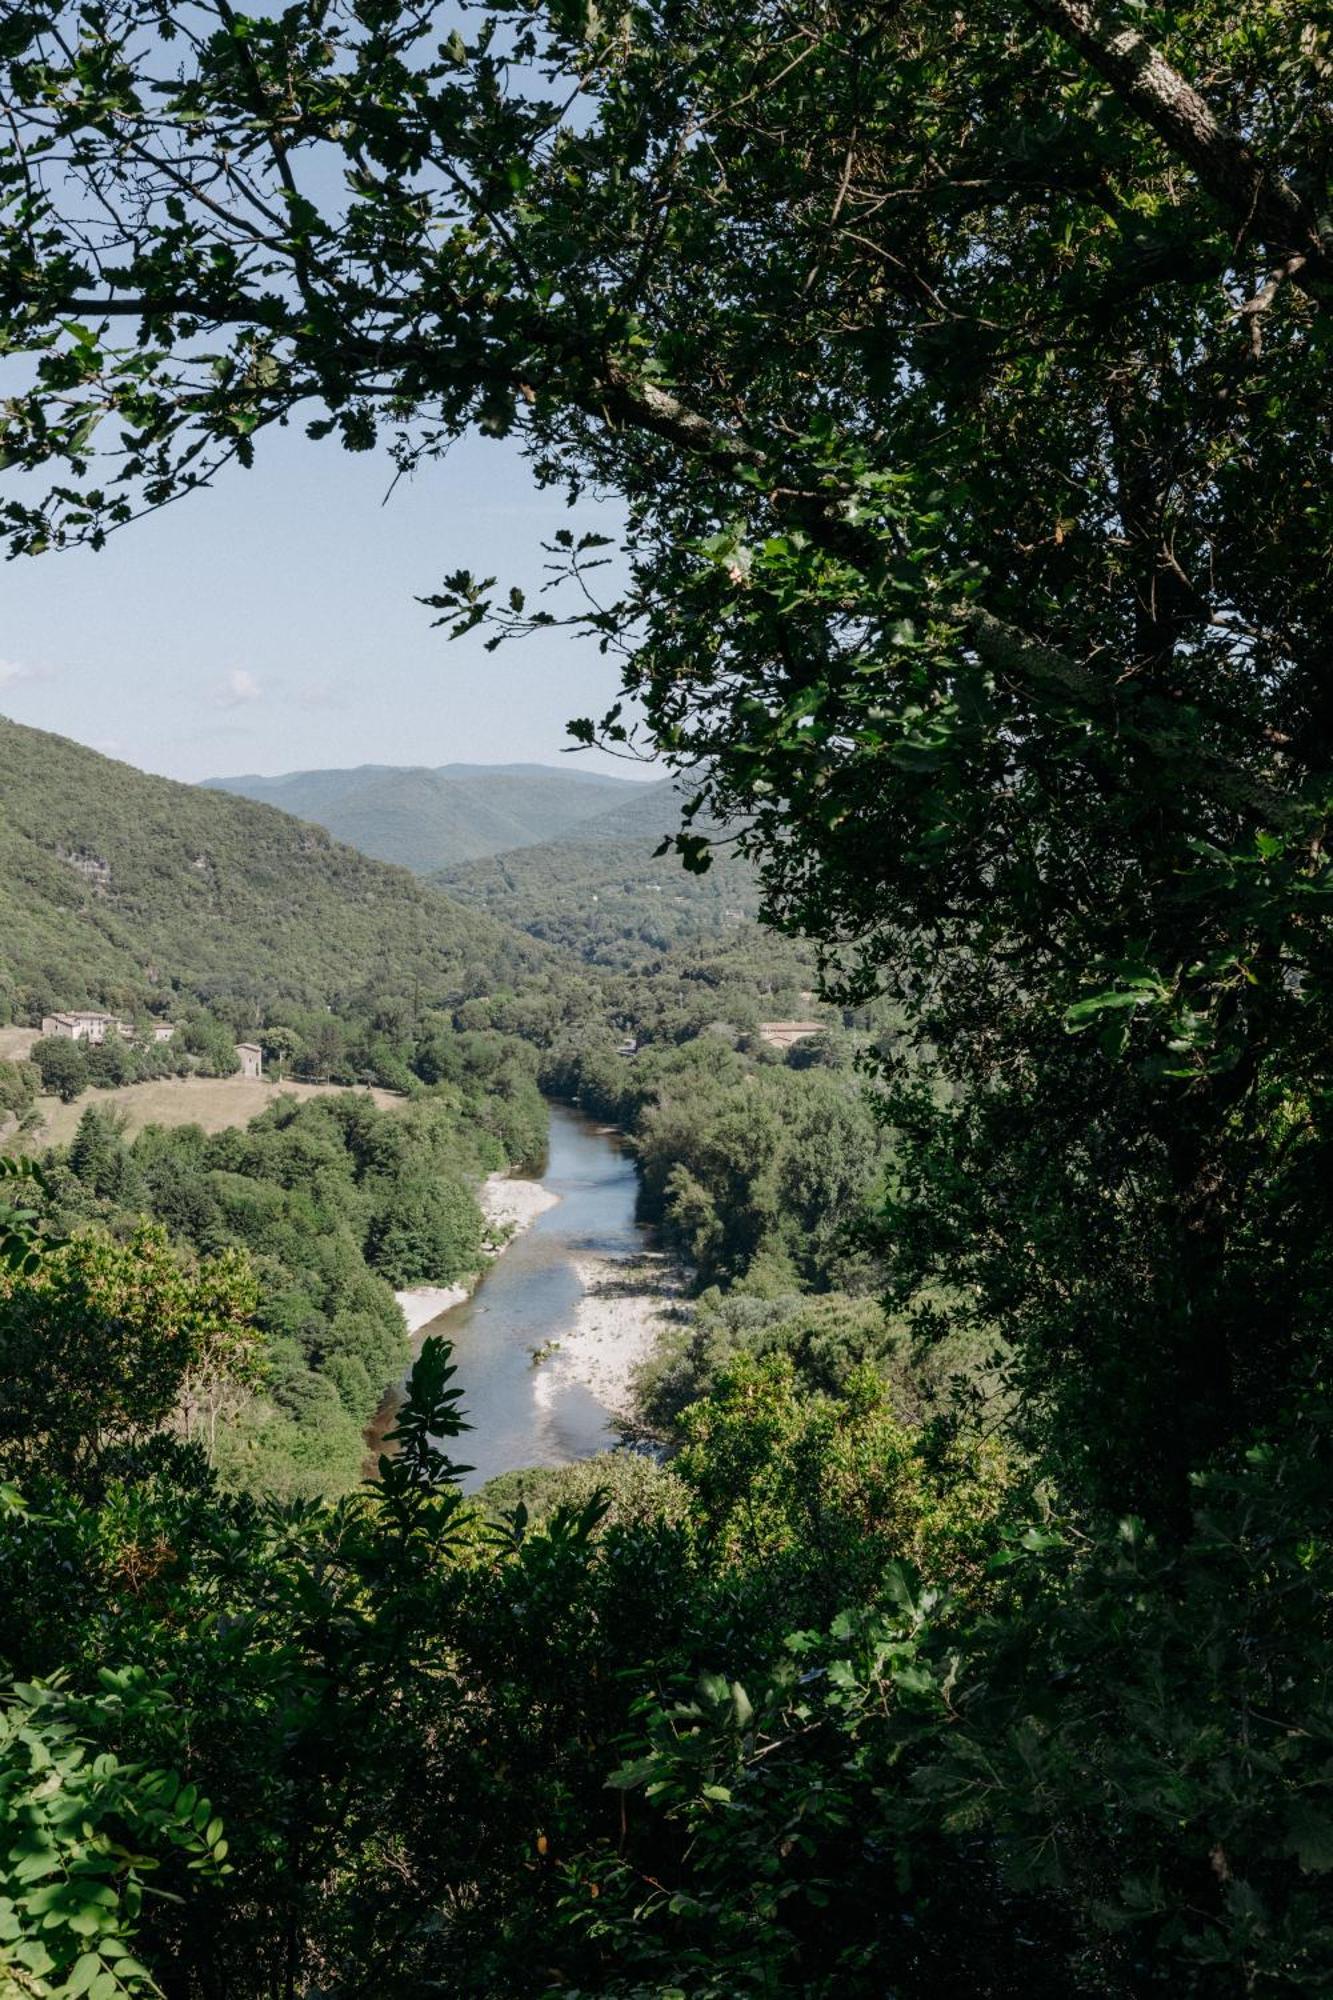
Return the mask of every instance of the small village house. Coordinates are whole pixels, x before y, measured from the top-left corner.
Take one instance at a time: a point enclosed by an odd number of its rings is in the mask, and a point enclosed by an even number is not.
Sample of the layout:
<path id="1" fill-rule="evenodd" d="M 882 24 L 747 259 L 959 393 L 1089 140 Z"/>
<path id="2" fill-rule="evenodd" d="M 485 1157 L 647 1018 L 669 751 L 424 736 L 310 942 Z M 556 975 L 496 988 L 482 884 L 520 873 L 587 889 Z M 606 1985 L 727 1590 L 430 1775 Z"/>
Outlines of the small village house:
<path id="1" fill-rule="evenodd" d="M 124 1032 L 124 1025 L 111 1015 L 93 1010 L 70 1010 L 43 1016 L 41 1027 L 43 1036 L 58 1037 L 101 1045 L 110 1032 Z"/>
<path id="2" fill-rule="evenodd" d="M 240 1064 L 242 1076 L 246 1078 L 258 1078 L 262 1076 L 262 1049 L 260 1045 L 251 1043 L 236 1044 L 236 1054 Z"/>

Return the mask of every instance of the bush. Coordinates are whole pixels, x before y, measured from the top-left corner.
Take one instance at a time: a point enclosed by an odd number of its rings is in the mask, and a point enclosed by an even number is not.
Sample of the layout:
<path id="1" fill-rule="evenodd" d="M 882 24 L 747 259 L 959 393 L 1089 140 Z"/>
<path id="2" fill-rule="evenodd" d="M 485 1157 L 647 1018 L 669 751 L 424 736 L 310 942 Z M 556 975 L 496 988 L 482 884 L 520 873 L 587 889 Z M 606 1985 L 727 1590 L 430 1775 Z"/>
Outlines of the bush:
<path id="1" fill-rule="evenodd" d="M 672 1469 L 637 1451 L 611 1451 L 566 1466 L 529 1468 L 508 1472 L 488 1481 L 477 1496 L 479 1502 L 496 1521 L 521 1505 L 533 1526 L 545 1522 L 559 1507 L 582 1509 L 599 1493 L 609 1503 L 604 1526 L 628 1526 L 659 1522 L 678 1524 L 686 1517 L 687 1490 Z"/>
<path id="2" fill-rule="evenodd" d="M 11 1114 L 21 1121 L 31 1109 L 41 1081 L 41 1073 L 32 1061 L 12 1062 L 0 1059 L 0 1114 Z"/>
<path id="3" fill-rule="evenodd" d="M 103 1673 L 101 1702 L 74 1704 L 58 1688 L 18 1685 L 0 1705 L 0 1820 L 6 1832 L 0 1847 L 0 1976 L 6 1996 L 108 1995 L 120 2000 L 156 1994 L 159 1988 L 131 1950 L 147 1878 L 173 1852 L 213 1879 L 220 1877 L 227 1846 L 209 1803 L 171 1773 L 124 1764 L 113 1754 L 91 1755 L 86 1737 L 89 1708 L 144 1709 L 153 1704 L 142 1673 Z"/>

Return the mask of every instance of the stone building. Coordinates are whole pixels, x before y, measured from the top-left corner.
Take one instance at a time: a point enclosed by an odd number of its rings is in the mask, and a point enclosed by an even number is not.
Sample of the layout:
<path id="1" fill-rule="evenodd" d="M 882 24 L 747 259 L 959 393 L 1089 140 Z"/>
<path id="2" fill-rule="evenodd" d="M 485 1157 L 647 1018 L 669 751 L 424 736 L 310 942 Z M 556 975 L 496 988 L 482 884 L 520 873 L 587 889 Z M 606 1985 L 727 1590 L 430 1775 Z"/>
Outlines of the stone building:
<path id="1" fill-rule="evenodd" d="M 110 1033 L 125 1032 L 124 1025 L 111 1015 L 93 1010 L 70 1010 L 44 1016 L 41 1023 L 43 1036 L 61 1037 L 101 1045 Z"/>
<path id="2" fill-rule="evenodd" d="M 246 1078 L 258 1078 L 262 1076 L 262 1049 L 260 1045 L 251 1043 L 236 1044 L 236 1054 L 239 1060 L 242 1076 Z"/>

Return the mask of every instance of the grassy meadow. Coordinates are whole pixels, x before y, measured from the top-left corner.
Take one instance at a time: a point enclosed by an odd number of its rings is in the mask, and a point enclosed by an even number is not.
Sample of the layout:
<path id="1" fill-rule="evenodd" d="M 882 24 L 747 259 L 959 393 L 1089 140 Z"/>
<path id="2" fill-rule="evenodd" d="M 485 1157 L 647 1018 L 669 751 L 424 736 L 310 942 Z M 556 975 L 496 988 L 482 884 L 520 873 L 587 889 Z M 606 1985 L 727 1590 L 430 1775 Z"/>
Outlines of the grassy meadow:
<path id="1" fill-rule="evenodd" d="M 43 1123 L 26 1137 L 27 1148 L 34 1151 L 53 1145 L 66 1145 L 72 1140 L 84 1110 L 91 1105 L 100 1109 L 115 1108 L 125 1115 L 128 1138 L 152 1124 L 167 1126 L 195 1124 L 210 1133 L 245 1124 L 283 1094 L 298 1101 L 341 1092 L 349 1086 L 235 1077 L 220 1079 L 193 1077 L 147 1081 L 108 1089 L 92 1088 L 68 1105 L 46 1096 L 38 1100 Z M 369 1093 L 378 1107 L 385 1108 L 403 1101 L 397 1094 L 377 1087 L 355 1086 Z M 4 1030 L 4 1036 L 28 1031 Z M 0 1054 L 6 1053 L 0 1039 Z"/>

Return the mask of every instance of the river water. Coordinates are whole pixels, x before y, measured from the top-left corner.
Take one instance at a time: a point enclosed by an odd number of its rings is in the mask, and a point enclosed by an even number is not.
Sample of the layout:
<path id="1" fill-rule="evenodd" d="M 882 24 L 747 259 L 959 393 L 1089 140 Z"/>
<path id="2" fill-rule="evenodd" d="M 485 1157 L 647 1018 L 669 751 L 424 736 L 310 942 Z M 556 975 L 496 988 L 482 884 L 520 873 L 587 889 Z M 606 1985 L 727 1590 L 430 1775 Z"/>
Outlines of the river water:
<path id="1" fill-rule="evenodd" d="M 541 1183 L 560 1198 L 517 1237 L 484 1274 L 472 1296 L 421 1329 L 418 1340 L 432 1334 L 451 1341 L 464 1413 L 473 1429 L 446 1445 L 451 1456 L 473 1467 L 459 1482 L 469 1492 L 499 1473 L 528 1466 L 555 1466 L 591 1455 L 617 1442 L 609 1412 L 585 1386 L 560 1379 L 560 1370 L 533 1364 L 531 1350 L 571 1329 L 584 1289 L 573 1260 L 590 1254 L 622 1257 L 643 1248 L 645 1233 L 635 1220 L 637 1179 L 632 1160 L 614 1135 L 564 1105 L 550 1106 L 549 1152 Z"/>

